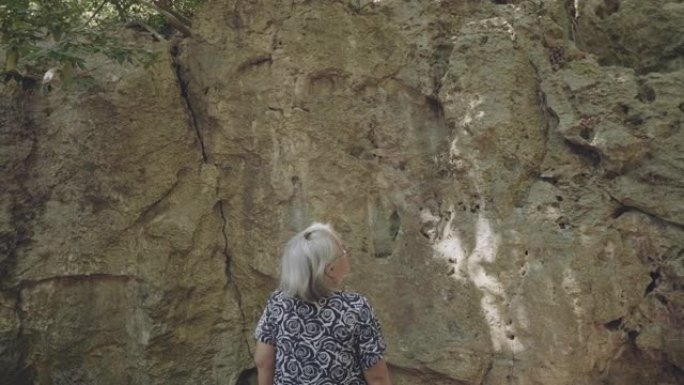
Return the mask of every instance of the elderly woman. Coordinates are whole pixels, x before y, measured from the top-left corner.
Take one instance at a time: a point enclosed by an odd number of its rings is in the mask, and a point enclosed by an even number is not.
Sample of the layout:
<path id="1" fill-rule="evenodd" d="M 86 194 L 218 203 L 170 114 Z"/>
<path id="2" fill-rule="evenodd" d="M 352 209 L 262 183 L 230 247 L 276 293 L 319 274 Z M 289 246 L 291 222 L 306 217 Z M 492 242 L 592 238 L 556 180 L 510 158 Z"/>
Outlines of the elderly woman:
<path id="1" fill-rule="evenodd" d="M 255 354 L 259 385 L 390 385 L 388 370 L 383 356 L 386 346 L 382 336 L 379 323 L 367 299 L 361 295 L 353 292 L 337 291 L 350 269 L 349 253 L 332 227 L 326 224 L 314 223 L 310 227 L 294 236 L 287 244 L 283 253 L 280 288 L 271 295 L 255 332 L 257 342 Z"/>

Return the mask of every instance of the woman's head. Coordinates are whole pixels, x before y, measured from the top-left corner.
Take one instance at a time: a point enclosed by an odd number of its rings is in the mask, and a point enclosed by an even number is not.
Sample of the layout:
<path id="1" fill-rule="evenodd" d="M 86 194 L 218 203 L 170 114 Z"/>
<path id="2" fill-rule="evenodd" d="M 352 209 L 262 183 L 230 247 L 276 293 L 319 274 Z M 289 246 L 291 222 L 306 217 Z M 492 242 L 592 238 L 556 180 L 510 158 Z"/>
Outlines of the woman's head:
<path id="1" fill-rule="evenodd" d="M 287 295 L 296 296 L 307 301 L 313 302 L 330 294 L 333 288 L 341 283 L 344 277 L 349 271 L 348 253 L 342 246 L 340 238 L 329 224 L 315 223 L 289 240 L 285 247 L 282 259 L 281 278 L 280 287 Z"/>

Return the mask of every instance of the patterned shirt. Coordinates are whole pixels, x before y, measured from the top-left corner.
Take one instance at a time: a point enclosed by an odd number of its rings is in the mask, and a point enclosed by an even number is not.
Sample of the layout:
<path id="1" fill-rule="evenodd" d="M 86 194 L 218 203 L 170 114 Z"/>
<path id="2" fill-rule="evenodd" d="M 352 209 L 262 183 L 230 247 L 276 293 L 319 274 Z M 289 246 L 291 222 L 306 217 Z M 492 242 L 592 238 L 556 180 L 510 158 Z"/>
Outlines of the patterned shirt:
<path id="1" fill-rule="evenodd" d="M 378 321 L 372 308 L 366 298 L 359 294 L 351 292 L 336 292 L 314 304 L 288 296 L 278 289 L 271 295 L 256 328 L 255 334 L 256 340 L 276 347 L 274 385 L 367 385 L 362 373 L 377 363 L 382 357 L 386 347 Z"/>

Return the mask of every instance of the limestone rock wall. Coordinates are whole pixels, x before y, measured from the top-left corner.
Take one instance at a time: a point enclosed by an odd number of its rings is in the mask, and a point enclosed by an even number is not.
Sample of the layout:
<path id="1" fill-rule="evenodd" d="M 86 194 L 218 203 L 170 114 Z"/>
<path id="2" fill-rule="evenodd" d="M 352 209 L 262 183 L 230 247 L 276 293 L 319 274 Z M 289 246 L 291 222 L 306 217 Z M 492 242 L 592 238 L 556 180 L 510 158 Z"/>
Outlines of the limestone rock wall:
<path id="1" fill-rule="evenodd" d="M 209 1 L 196 19 L 194 38 L 157 46 L 165 58 L 150 70 L 102 66 L 97 83 L 87 90 L 59 89 L 49 93 L 15 94 L 2 100 L 2 177 L 0 223 L 0 379 L 17 384 L 245 384 L 253 382 L 251 333 L 267 295 L 276 286 L 279 248 L 295 231 L 318 219 L 332 222 L 353 252 L 353 272 L 346 287 L 365 293 L 375 306 L 390 346 L 387 357 L 395 384 L 675 384 L 684 382 L 684 168 L 682 31 L 682 3 L 675 1 L 343 1 L 215 1 Z"/>

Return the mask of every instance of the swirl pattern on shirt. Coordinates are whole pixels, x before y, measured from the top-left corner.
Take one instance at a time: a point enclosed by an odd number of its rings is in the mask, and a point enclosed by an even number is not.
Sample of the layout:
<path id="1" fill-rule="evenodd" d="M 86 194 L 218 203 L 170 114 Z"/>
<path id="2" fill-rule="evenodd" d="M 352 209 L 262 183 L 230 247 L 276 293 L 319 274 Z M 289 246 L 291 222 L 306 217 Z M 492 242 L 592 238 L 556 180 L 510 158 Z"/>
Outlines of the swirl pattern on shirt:
<path id="1" fill-rule="evenodd" d="M 383 356 L 386 346 L 378 320 L 367 299 L 358 293 L 350 292 L 335 292 L 315 305 L 286 295 L 278 289 L 270 297 L 266 307 L 256 327 L 255 336 L 258 341 L 275 346 L 276 353 L 274 385 L 366 385 L 363 375 L 363 371 L 375 365 Z"/>

